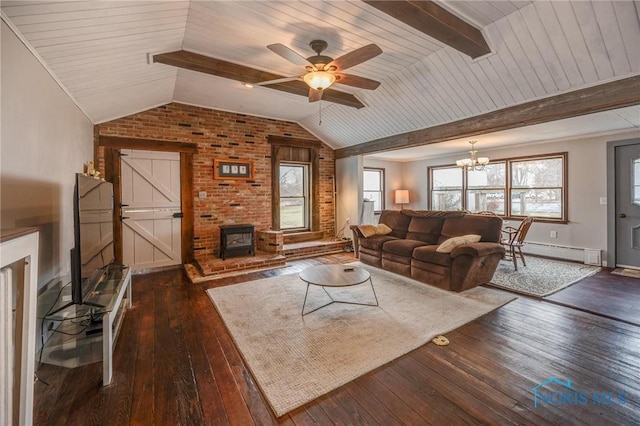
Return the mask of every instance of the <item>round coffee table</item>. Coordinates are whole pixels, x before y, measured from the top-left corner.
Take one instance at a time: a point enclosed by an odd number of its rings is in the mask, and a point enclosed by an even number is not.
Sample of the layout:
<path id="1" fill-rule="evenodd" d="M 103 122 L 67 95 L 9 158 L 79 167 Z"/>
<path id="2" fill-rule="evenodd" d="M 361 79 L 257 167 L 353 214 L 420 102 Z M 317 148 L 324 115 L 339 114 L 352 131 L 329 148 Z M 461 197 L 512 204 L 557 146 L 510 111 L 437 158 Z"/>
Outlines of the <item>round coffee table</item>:
<path id="1" fill-rule="evenodd" d="M 377 296 L 375 292 L 369 272 L 362 268 L 345 265 L 319 265 L 307 268 L 300 272 L 299 276 L 301 280 L 307 283 L 307 287 L 302 309 L 302 316 L 306 315 L 328 305 L 335 303 L 339 303 L 370 306 L 379 306 Z M 333 299 L 326 289 L 326 287 L 347 287 L 365 283 L 369 282 L 375 299 L 375 303 L 364 303 L 340 300 Z M 310 285 L 320 286 L 330 299 L 330 302 L 305 313 L 305 309 Z"/>

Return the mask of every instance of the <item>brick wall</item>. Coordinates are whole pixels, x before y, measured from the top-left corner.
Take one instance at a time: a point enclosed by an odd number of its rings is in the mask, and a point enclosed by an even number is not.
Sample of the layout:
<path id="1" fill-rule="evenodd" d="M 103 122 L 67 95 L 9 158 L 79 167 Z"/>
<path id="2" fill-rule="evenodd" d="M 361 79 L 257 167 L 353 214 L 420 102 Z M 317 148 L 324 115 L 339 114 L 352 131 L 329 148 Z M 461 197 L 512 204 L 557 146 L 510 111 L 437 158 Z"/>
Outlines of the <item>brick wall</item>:
<path id="1" fill-rule="evenodd" d="M 171 103 L 133 115 L 97 125 L 96 136 L 104 135 L 141 138 L 198 143 L 198 153 L 194 155 L 194 246 L 196 256 L 217 254 L 219 246 L 219 232 L 218 225 L 230 223 L 250 223 L 255 225 L 257 230 L 269 230 L 271 225 L 271 148 L 266 139 L 271 135 L 318 140 L 295 123 L 214 110 L 175 103 Z M 333 179 L 335 167 L 333 150 L 324 144 L 320 152 L 320 214 L 321 230 L 327 236 L 334 236 Z M 213 180 L 213 163 L 214 159 L 229 159 L 252 160 L 254 165 L 254 180 Z M 103 151 L 97 150 L 98 168 L 104 172 Z M 207 199 L 198 199 L 199 191 L 206 191 Z"/>

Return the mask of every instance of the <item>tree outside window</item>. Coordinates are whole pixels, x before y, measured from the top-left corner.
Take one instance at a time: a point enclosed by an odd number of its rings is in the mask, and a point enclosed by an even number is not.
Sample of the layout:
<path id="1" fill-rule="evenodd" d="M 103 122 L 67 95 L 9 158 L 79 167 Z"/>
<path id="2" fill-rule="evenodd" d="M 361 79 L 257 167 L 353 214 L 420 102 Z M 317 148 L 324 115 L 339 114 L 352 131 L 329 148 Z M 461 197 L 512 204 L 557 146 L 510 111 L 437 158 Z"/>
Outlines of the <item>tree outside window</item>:
<path id="1" fill-rule="evenodd" d="M 431 197 L 431 208 L 434 210 L 458 210 L 462 209 L 463 180 L 462 171 L 459 167 L 444 167 L 442 168 L 435 168 L 431 170 L 431 180 L 432 184 Z"/>
<path id="2" fill-rule="evenodd" d="M 309 229 L 309 196 L 308 173 L 309 167 L 305 164 L 287 164 L 281 163 L 280 168 L 280 225 L 282 230 L 305 229 Z"/>
<path id="3" fill-rule="evenodd" d="M 511 162 L 511 213 L 515 216 L 526 216 L 533 215 L 539 217 L 562 218 L 563 208 L 563 158 L 536 159 Z"/>
<path id="4" fill-rule="evenodd" d="M 487 165 L 482 171 L 469 171 L 467 174 L 466 208 L 471 211 L 490 211 L 503 216 L 505 212 L 505 198 L 506 166 L 506 162 L 498 162 Z"/>

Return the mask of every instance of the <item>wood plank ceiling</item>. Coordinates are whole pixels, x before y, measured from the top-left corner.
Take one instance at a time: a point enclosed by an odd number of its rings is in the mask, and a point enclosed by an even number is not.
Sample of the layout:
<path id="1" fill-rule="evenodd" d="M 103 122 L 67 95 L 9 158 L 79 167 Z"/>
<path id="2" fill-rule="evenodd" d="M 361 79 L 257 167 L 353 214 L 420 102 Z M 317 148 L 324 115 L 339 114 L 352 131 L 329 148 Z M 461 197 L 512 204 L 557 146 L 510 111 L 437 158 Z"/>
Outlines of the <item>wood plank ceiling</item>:
<path id="1" fill-rule="evenodd" d="M 99 123 L 173 101 L 297 122 L 334 148 L 339 149 L 460 120 L 556 95 L 640 74 L 640 6 L 638 1 L 575 1 L 559 2 L 448 0 L 436 3 L 481 31 L 493 53 L 473 59 L 363 1 L 163 1 L 122 1 L 106 2 L 91 1 L 63 2 L 2 1 L 2 17 L 35 52 L 93 122 Z M 336 89 L 356 96 L 366 107 L 360 109 L 322 101 L 322 124 L 319 124 L 319 104 L 309 104 L 304 97 L 260 87 L 249 89 L 234 80 L 213 76 L 150 61 L 149 55 L 185 50 L 280 75 L 300 75 L 300 68 L 269 51 L 266 45 L 280 42 L 306 57 L 313 54 L 307 43 L 320 37 L 330 44 L 325 54 L 335 57 L 373 42 L 382 48 L 383 54 L 350 69 L 350 73 L 383 82 L 374 92 L 335 84 Z"/>

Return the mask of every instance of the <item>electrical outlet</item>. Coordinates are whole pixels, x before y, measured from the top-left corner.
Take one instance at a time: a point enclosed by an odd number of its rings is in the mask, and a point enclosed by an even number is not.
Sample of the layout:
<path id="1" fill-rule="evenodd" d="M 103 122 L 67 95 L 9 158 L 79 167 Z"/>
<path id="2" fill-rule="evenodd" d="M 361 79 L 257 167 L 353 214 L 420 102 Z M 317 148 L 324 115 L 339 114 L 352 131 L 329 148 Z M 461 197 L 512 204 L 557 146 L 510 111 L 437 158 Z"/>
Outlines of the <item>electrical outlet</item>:
<path id="1" fill-rule="evenodd" d="M 557 238 L 557 231 L 550 231 L 550 238 Z"/>
<path id="2" fill-rule="evenodd" d="M 198 195 L 200 199 L 206 199 L 207 195 L 207 192 L 205 191 L 199 191 Z"/>

